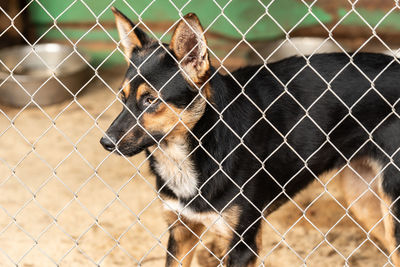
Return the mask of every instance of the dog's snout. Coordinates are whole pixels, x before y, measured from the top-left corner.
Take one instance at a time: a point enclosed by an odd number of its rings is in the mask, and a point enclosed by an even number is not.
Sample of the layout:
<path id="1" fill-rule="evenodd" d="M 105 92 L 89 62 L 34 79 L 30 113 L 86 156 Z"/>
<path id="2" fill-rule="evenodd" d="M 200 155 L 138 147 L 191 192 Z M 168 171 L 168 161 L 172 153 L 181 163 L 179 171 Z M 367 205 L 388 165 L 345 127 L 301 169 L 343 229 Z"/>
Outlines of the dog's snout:
<path id="1" fill-rule="evenodd" d="M 105 149 L 109 151 L 113 151 L 115 149 L 116 139 L 113 137 L 103 136 L 100 141 L 100 142 Z"/>

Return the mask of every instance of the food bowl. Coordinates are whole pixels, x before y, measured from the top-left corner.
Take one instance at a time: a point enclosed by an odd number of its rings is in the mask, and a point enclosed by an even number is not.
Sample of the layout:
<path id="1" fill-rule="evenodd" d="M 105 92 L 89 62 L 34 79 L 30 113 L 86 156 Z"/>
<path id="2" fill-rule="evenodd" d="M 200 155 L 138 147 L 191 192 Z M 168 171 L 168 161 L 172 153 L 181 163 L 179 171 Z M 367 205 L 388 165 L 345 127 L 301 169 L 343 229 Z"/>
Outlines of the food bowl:
<path id="1" fill-rule="evenodd" d="M 90 78 L 90 71 L 89 67 L 85 61 L 89 62 L 88 58 L 80 52 L 75 51 L 72 47 L 59 44 L 49 43 L 32 46 L 18 46 L 3 48 L 0 52 L 0 103 L 18 107 L 37 104 L 42 106 L 57 103 L 72 97 L 87 83 Z"/>
<path id="2" fill-rule="evenodd" d="M 257 43 L 253 46 L 259 53 L 262 57 L 268 59 L 267 63 L 275 62 L 285 58 L 293 56 L 317 54 L 324 53 L 343 52 L 343 48 L 345 51 L 349 50 L 345 47 L 340 48 L 337 44 L 330 40 L 326 40 L 326 38 L 310 37 L 294 37 L 289 40 L 285 39 L 264 43 Z M 256 62 L 255 64 L 263 63 L 257 55 L 251 54 L 249 60 L 251 62 Z"/>

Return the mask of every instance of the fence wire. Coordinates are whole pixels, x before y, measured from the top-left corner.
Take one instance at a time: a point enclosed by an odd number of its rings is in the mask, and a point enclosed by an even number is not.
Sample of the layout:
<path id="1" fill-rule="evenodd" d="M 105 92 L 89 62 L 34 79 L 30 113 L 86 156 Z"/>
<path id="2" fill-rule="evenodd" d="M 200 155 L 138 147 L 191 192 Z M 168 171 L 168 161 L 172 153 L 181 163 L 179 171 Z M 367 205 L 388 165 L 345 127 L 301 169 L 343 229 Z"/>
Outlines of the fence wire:
<path id="1" fill-rule="evenodd" d="M 53 16 L 39 0 L 31 0 L 13 17 L 0 5 L 0 13 L 12 22 L 0 35 L 12 30 L 16 32 L 32 50 L 12 69 L 0 60 L 1 66 L 10 74 L 1 82 L 0 87 L 7 81 L 14 81 L 31 99 L 20 109 L 0 108 L 1 171 L 0 198 L 0 262 L 2 266 L 49 266 L 53 265 L 84 266 L 129 266 L 134 265 L 163 266 L 168 251 L 166 241 L 170 228 L 162 220 L 162 206 L 173 207 L 161 197 L 147 166 L 151 154 L 118 158 L 113 154 L 104 152 L 98 143 L 99 137 L 103 136 L 108 123 L 116 116 L 123 102 L 120 98 L 122 76 L 103 72 L 103 65 L 115 53 L 123 53 L 119 41 L 110 36 L 116 48 L 95 68 L 78 50 L 76 45 L 97 26 L 107 32 L 100 18 L 113 4 L 112 0 L 100 14 L 96 14 L 84 0 L 74 1 L 59 15 Z M 372 27 L 356 8 L 358 1 L 349 1 L 350 9 L 335 25 L 328 27 L 312 12 L 317 1 L 301 1 L 309 10 L 292 28 L 286 30 L 270 12 L 270 7 L 275 1 L 258 1 L 264 12 L 246 31 L 242 31 L 224 11 L 233 1 L 213 1 L 219 10 L 219 15 L 204 27 L 205 34 L 222 17 L 243 37 L 222 58 L 214 52 L 212 45 L 207 50 L 217 65 L 217 71 L 224 72 L 243 89 L 223 110 L 216 110 L 221 116 L 217 123 L 223 123 L 241 141 L 236 145 L 246 148 L 262 165 L 249 181 L 260 171 L 268 172 L 263 165 L 285 144 L 305 164 L 298 172 L 306 170 L 313 174 L 315 181 L 313 194 L 292 198 L 278 182 L 282 189 L 277 198 L 283 195 L 289 199 L 289 203 L 279 209 L 289 209 L 291 214 L 264 217 L 265 211 L 253 204 L 260 214 L 258 218 L 269 231 L 263 234 L 264 243 L 261 251 L 252 251 L 257 257 L 257 266 L 268 266 L 273 262 L 289 266 L 327 265 L 332 266 L 375 266 L 366 264 L 369 256 L 378 258 L 382 266 L 394 266 L 390 258 L 392 253 L 384 249 L 372 235 L 373 230 L 388 216 L 394 216 L 390 210 L 367 231 L 349 212 L 364 196 L 371 195 L 381 203 L 385 203 L 372 186 L 385 169 L 394 162 L 388 163 L 372 181 L 365 181 L 365 190 L 349 203 L 345 204 L 330 187 L 340 172 L 347 168 L 353 171 L 360 179 L 364 179 L 350 163 L 362 146 L 347 161 L 346 165 L 321 179 L 308 166 L 308 160 L 326 144 L 333 146 L 342 157 L 346 158 L 329 139 L 305 159 L 286 141 L 289 134 L 306 118 L 327 136 L 349 116 L 371 137 L 366 141 L 380 147 L 372 138 L 371 132 L 353 115 L 352 110 L 362 98 L 349 107 L 330 87 L 341 71 L 329 82 L 310 64 L 310 59 L 328 44 L 334 44 L 337 49 L 348 56 L 349 61 L 342 70 L 351 65 L 363 74 L 363 70 L 354 63 L 353 58 L 374 38 L 393 56 L 393 61 L 400 63 L 396 57 L 399 51 L 391 49 L 377 34 L 377 29 L 388 16 L 400 8 L 398 2 Z M 259 159 L 243 140 L 252 127 L 240 137 L 224 119 L 222 115 L 238 97 L 246 97 L 262 115 L 266 113 L 246 93 L 245 88 L 260 71 L 267 69 L 274 75 L 268 64 L 281 48 L 288 45 L 307 62 L 287 83 L 275 78 L 285 89 L 284 94 L 292 98 L 304 111 L 304 116 L 284 135 L 265 116 L 256 121 L 266 120 L 284 140 L 267 159 Z M 93 72 L 93 76 L 76 93 L 71 91 L 54 72 L 73 54 L 68 55 L 56 66 L 49 66 L 37 51 L 36 47 L 51 29 L 57 29 L 80 57 Z M 348 110 L 348 114 L 329 132 L 325 132 L 309 114 L 310 109 L 328 92 L 332 93 Z M 95 17 L 96 22 L 79 40 L 71 40 L 56 23 L 76 1 L 82 3 Z M 326 90 L 306 108 L 287 89 L 289 82 L 299 75 L 304 68 L 311 68 L 326 85 Z M 335 29 L 350 15 L 356 15 L 371 30 L 371 35 L 354 53 L 350 53 L 332 36 Z M 55 23 L 32 44 L 13 22 L 33 3 L 38 4 Z M 286 38 L 265 57 L 245 37 L 263 17 L 272 20 Z M 27 91 L 14 74 L 22 62 L 32 54 L 41 59 L 53 75 L 32 94 Z M 224 221 L 223 215 L 209 204 L 220 216 L 213 219 L 199 237 L 183 219 L 189 203 L 178 211 L 178 220 L 198 237 L 198 241 L 188 254 L 196 248 L 212 259 L 211 264 L 222 265 L 234 247 L 219 256 L 209 235 L 213 227 L 222 223 L 235 232 L 231 225 Z M 248 47 L 263 64 L 245 84 L 241 84 L 231 73 L 231 69 L 225 63 L 240 45 Z M 312 52 L 306 54 L 290 36 L 309 15 L 329 34 Z M 72 100 L 53 106 L 40 106 L 34 96 L 51 79 L 55 79 L 73 96 Z M 159 38 L 141 17 L 154 4 L 153 0 L 139 13 L 132 2 L 123 1 L 139 19 L 138 24 L 160 43 L 179 21 L 175 21 Z M 242 192 L 245 185 L 240 185 L 226 173 L 220 162 L 204 149 L 219 167 L 208 179 L 205 184 L 219 172 L 223 172 L 240 191 L 227 206 L 240 196 L 251 202 Z M 335 219 L 322 225 L 310 211 L 332 218 L 328 208 L 336 209 Z M 371 85 L 371 89 L 393 107 L 374 86 L 375 81 L 364 75 Z M 178 7 L 173 0 L 169 0 L 181 17 L 190 0 L 185 5 Z M 191 151 L 182 161 L 173 163 L 179 168 L 195 151 Z M 318 203 L 328 203 L 330 207 L 317 209 Z M 197 188 L 197 195 L 207 201 L 201 194 L 203 184 Z M 177 115 L 176 125 L 182 122 L 181 115 L 186 109 Z M 204 148 L 201 139 L 197 138 L 197 148 Z M 165 153 L 159 139 L 157 150 Z M 357 228 L 356 232 L 348 232 L 346 227 Z M 85 94 L 80 93 L 89 88 L 96 88 Z M 389 154 L 381 149 L 389 159 L 396 153 Z M 136 74 L 151 84 L 144 76 Z M 385 122 L 385 117 L 375 129 Z M 201 265 L 201 257 L 195 261 Z M 280 94 L 271 105 L 280 99 Z M 224 160 L 233 154 L 233 149 Z M 357 256 L 360 250 L 366 251 Z M 172 80 L 179 71 L 167 81 Z"/>

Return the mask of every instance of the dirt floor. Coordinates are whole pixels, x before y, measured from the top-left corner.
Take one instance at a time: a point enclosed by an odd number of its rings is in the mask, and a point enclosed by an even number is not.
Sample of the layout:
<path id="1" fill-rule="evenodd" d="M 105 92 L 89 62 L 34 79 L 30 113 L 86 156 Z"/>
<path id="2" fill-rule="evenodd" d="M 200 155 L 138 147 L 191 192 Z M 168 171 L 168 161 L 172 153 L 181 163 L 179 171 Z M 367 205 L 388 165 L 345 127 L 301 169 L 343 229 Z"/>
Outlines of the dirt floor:
<path id="1" fill-rule="evenodd" d="M 21 111 L 1 105 L 0 125 L 0 266 L 53 266 L 57 264 L 64 266 L 164 266 L 168 229 L 161 215 L 162 204 L 154 190 L 154 177 L 150 174 L 144 154 L 128 159 L 109 154 L 99 145 L 99 139 L 111 121 L 121 109 L 120 104 L 114 103 L 115 96 L 99 79 L 95 79 L 78 98 L 79 104 L 68 101 L 41 109 L 31 108 Z M 343 198 L 333 183 L 328 186 L 329 192 L 337 197 L 338 202 L 326 193 L 317 198 L 325 190 L 321 184 L 316 183 L 296 198 L 296 204 L 290 202 L 269 217 L 263 228 L 263 249 L 260 253 L 260 258 L 266 266 L 364 266 L 384 266 L 388 261 L 384 250 L 380 249 L 374 239 L 369 239 L 362 229 L 338 203 L 343 203 Z M 102 76 L 113 89 L 118 88 L 124 71 L 118 68 L 102 72 Z M 205 246 L 212 247 L 212 237 L 208 236 L 199 245 L 193 266 L 198 266 L 204 259 L 206 252 Z M 299 209 L 309 207 L 304 213 Z"/>

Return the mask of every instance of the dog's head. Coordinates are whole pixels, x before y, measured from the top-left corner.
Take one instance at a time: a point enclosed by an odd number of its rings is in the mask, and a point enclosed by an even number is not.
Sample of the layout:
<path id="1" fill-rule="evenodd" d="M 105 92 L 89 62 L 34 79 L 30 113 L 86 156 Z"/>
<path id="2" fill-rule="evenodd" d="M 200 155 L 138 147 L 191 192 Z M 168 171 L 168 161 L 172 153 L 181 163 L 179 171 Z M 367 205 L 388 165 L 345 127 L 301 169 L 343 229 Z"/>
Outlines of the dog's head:
<path id="1" fill-rule="evenodd" d="M 210 65 L 206 42 L 201 24 L 195 14 L 189 13 L 178 23 L 169 45 L 161 44 L 150 37 L 116 9 L 112 8 L 115 18 L 122 48 L 129 66 L 122 84 L 121 93 L 121 99 L 124 104 L 122 111 L 107 130 L 105 135 L 100 141 L 104 148 L 110 151 L 115 151 L 127 156 L 131 156 L 160 141 L 179 136 L 184 136 L 194 126 L 204 113 L 206 102 L 202 95 L 206 95 L 207 86 L 206 82 L 210 75 Z"/>

